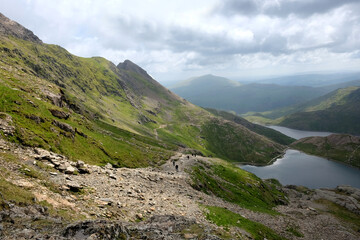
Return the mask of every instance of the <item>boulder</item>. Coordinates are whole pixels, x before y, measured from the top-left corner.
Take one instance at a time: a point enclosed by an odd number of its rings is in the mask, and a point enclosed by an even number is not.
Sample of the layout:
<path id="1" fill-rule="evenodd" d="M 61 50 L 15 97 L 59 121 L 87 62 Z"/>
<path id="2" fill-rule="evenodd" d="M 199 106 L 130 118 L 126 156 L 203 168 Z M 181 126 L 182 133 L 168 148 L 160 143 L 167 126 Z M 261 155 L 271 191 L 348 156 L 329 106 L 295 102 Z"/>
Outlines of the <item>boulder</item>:
<path id="1" fill-rule="evenodd" d="M 71 166 L 66 167 L 65 172 L 67 174 L 74 174 L 76 170 L 77 171 L 78 170 L 74 167 L 70 165 Z"/>
<path id="2" fill-rule="evenodd" d="M 1 112 L 0 113 L 0 131 L 1 131 L 6 135 L 13 135 L 13 134 L 15 130 L 15 126 L 14 128 L 12 118 L 9 114 Z"/>
<path id="3" fill-rule="evenodd" d="M 55 120 L 53 120 L 52 124 L 67 132 L 69 132 L 74 135 L 75 133 L 75 131 L 69 124 L 60 122 Z"/>
<path id="4" fill-rule="evenodd" d="M 80 186 L 77 182 L 70 181 L 72 182 L 68 182 L 66 185 L 66 187 L 68 187 L 70 191 L 77 192 L 78 192 L 84 187 Z"/>
<path id="5" fill-rule="evenodd" d="M 70 116 L 70 114 L 56 109 L 49 109 L 49 110 L 53 116 L 54 116 L 61 119 L 68 119 Z"/>

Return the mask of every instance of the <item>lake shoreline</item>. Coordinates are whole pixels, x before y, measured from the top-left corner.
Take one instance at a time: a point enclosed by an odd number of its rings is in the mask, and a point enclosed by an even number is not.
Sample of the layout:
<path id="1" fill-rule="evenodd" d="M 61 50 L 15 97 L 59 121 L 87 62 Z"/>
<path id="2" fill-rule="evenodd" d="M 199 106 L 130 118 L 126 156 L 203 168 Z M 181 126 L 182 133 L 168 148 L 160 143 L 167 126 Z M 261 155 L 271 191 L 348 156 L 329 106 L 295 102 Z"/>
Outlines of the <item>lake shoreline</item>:
<path id="1" fill-rule="evenodd" d="M 282 158 L 285 156 L 287 150 L 291 149 L 290 147 L 286 147 L 280 154 L 271 159 L 270 159 L 268 163 L 261 163 L 245 162 L 231 162 L 237 166 L 239 166 L 248 165 L 261 167 L 262 166 L 269 166 L 273 164 L 277 159 Z M 294 150 L 296 150 L 295 148 Z"/>

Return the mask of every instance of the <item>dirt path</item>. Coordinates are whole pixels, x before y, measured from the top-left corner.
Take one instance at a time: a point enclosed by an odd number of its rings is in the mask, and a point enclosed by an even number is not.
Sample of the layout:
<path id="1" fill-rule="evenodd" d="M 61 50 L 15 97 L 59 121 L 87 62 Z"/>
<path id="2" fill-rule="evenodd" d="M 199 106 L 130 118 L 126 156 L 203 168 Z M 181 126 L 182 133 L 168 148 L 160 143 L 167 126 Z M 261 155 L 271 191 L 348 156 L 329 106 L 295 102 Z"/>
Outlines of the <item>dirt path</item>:
<path id="1" fill-rule="evenodd" d="M 161 125 L 157 128 L 154 129 L 155 138 L 158 140 L 158 134 L 157 130 L 163 128 L 167 127 L 167 124 L 162 124 L 164 125 Z"/>
<path id="2" fill-rule="evenodd" d="M 59 208 L 68 208 L 81 214 L 88 218 L 103 218 L 128 221 L 132 222 L 147 219 L 156 215 L 166 215 L 183 216 L 190 219 L 196 219 L 196 222 L 214 226 L 206 220 L 199 204 L 220 206 L 240 214 L 245 217 L 268 226 L 280 234 L 290 239 L 297 239 L 285 230 L 290 226 L 297 226 L 304 235 L 304 239 L 359 239 L 355 234 L 331 215 L 314 210 L 318 207 L 309 196 L 288 189 L 290 204 L 286 206 L 280 206 L 276 208 L 283 215 L 273 216 L 244 209 L 234 204 L 226 202 L 219 198 L 193 189 L 190 184 L 190 177 L 185 170 L 190 168 L 196 161 L 204 161 L 211 162 L 211 158 L 199 157 L 178 153 L 159 168 L 143 168 L 135 169 L 92 166 L 88 166 L 92 173 L 88 174 L 70 175 L 58 172 L 52 174 L 48 172 L 49 180 L 65 189 L 72 185 L 81 187 L 84 193 L 79 195 L 64 190 L 61 194 L 53 192 L 41 185 L 36 181 L 32 181 L 17 172 L 18 166 L 7 161 L 0 161 L 0 166 L 5 168 L 14 173 L 8 180 L 19 186 L 24 186 L 33 191 L 39 200 L 45 200 Z M 4 152 L 13 152 L 19 156 L 20 161 L 34 162 L 31 148 L 18 148 L 14 149 L 14 145 L 10 145 L 4 141 L 0 141 L 0 149 Z M 176 170 L 173 161 L 180 167 Z"/>

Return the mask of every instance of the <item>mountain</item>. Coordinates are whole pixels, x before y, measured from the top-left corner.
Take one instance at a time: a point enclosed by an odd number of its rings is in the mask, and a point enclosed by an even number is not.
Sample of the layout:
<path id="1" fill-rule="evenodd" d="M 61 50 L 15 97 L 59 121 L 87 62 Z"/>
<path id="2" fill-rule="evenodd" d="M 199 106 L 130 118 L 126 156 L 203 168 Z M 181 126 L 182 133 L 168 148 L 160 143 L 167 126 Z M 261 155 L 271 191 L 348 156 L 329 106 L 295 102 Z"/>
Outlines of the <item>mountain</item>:
<path id="1" fill-rule="evenodd" d="M 159 164 L 179 147 L 195 150 L 205 155 L 219 156 L 232 161 L 266 162 L 282 150 L 283 146 L 256 134 L 240 125 L 228 122 L 182 99 L 162 86 L 137 65 L 128 60 L 117 66 L 101 57 L 83 58 L 75 56 L 59 46 L 43 43 L 31 32 L 2 16 L 2 29 L 0 37 L 1 58 L 0 81 L 1 92 L 0 111 L 9 117 L 15 130 L 7 139 L 29 146 L 40 147 L 63 154 L 73 159 L 81 158 L 86 161 L 102 164 L 110 161 L 113 165 L 133 167 Z M 221 143 L 224 149 L 217 149 L 218 141 L 223 139 L 230 140 Z M 210 135 L 221 128 L 218 138 L 214 138 Z"/>
<path id="2" fill-rule="evenodd" d="M 245 127 L 251 130 L 252 131 L 271 139 L 271 140 L 280 144 L 287 145 L 291 144 L 295 140 L 279 132 L 269 128 L 253 123 L 252 123 L 241 117 L 232 113 L 224 111 L 213 109 L 207 108 L 206 110 L 218 116 L 220 116 L 227 120 L 232 121 Z"/>
<path id="3" fill-rule="evenodd" d="M 298 86 L 321 87 L 326 87 L 330 85 L 340 85 L 345 84 L 348 82 L 355 81 L 360 79 L 360 72 L 349 73 L 345 72 L 346 73 L 339 73 L 317 74 L 302 74 L 286 76 L 267 79 L 255 80 L 256 83 L 269 84 L 275 84 L 287 86 Z M 335 90 L 336 88 L 329 90 Z M 347 86 L 352 86 L 351 84 Z"/>
<path id="4" fill-rule="evenodd" d="M 333 134 L 326 137 L 309 137 L 301 139 L 293 143 L 291 147 L 298 149 L 307 153 L 324 157 L 330 159 L 342 162 L 356 167 L 360 167 L 360 138 L 355 136 L 344 134 Z"/>
<path id="5" fill-rule="evenodd" d="M 349 87 L 344 89 L 339 89 L 328 94 L 322 97 L 309 102 L 300 107 L 296 112 L 286 116 L 284 118 L 279 125 L 302 130 L 325 131 L 341 133 L 348 133 L 358 135 L 360 135 L 360 87 Z"/>
<path id="6" fill-rule="evenodd" d="M 288 106 L 304 102 L 310 99 L 318 97 L 326 93 L 325 89 L 302 86 L 282 86 L 274 84 L 260 84 L 256 83 L 246 84 L 240 84 L 234 81 L 209 75 L 199 77 L 181 82 L 177 85 L 170 88 L 172 91 L 191 102 L 200 106 L 205 107 L 225 110 L 230 111 L 234 111 L 239 114 L 245 113 L 250 111 L 259 112 L 265 111 Z"/>
<path id="7" fill-rule="evenodd" d="M 160 85 L 140 67 L 128 60 L 117 66 L 102 57 L 84 58 L 75 56 L 58 46 L 43 43 L 28 30 L 0 15 L 0 37 L 0 238 L 5 240 L 12 239 L 236 239 L 289 239 L 302 236 L 306 239 L 321 238 L 358 239 L 358 190 L 350 187 L 338 187 L 336 191 L 314 190 L 294 186 L 284 187 L 275 179 L 263 180 L 227 161 L 202 155 L 220 156 L 227 160 L 266 163 L 283 150 L 283 146 L 253 132 L 242 125 L 219 117 L 182 99 Z M 333 224 L 324 230 L 319 227 L 325 218 Z M 320 199 L 315 206 L 321 209 L 314 218 L 314 201 Z"/>

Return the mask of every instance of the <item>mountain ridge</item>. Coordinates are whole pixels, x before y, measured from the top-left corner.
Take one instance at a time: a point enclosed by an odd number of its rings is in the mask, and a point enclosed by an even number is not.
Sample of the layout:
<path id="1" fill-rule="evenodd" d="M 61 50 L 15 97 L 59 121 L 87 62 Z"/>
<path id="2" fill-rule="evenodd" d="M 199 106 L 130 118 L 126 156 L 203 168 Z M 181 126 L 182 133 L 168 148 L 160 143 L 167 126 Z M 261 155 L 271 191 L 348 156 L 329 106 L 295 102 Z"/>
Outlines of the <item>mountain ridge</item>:
<path id="1" fill-rule="evenodd" d="M 355 199 L 360 199 L 357 190 L 349 187 L 340 187 L 336 191 L 312 190 L 295 186 L 283 187 L 276 179 L 263 180 L 237 167 L 228 161 L 241 159 L 265 163 L 285 147 L 251 131 L 243 126 L 216 116 L 184 100 L 162 87 L 137 66 L 127 62 L 119 67 L 102 57 L 84 58 L 75 56 L 59 46 L 34 42 L 6 35 L 0 36 L 0 239 L 162 239 L 230 239 L 241 238 L 281 240 L 301 236 L 311 240 L 314 236 L 354 239 L 358 236 L 357 212 Z M 325 229 L 318 229 L 325 220 L 331 224 Z M 329 203 L 313 203 L 320 198 L 329 199 Z M 205 157 L 201 155 L 221 156 L 227 160 Z M 321 211 L 311 210 L 320 205 Z"/>
<path id="2" fill-rule="evenodd" d="M 0 111 L 10 112 L 17 129 L 24 129 L 14 133 L 14 141 L 20 141 L 25 144 L 40 147 L 59 152 L 74 158 L 80 157 L 79 153 L 83 152 L 82 159 L 93 161 L 92 154 L 98 155 L 101 164 L 107 161 L 119 166 L 144 166 L 148 164 L 156 164 L 178 147 L 193 149 L 207 155 L 217 155 L 221 151 L 213 147 L 218 139 L 206 138 L 202 135 L 202 128 L 212 131 L 217 127 L 213 123 L 219 121 L 218 117 L 184 100 L 162 86 L 141 68 L 128 60 L 116 66 L 111 62 L 101 57 L 83 58 L 75 56 L 59 46 L 35 42 L 3 36 L 1 40 L 2 48 L 2 69 L 4 96 L 9 99 L 0 105 Z M 271 158 L 284 147 L 243 128 L 231 124 L 226 126 L 238 130 L 268 148 L 263 148 L 250 146 L 247 140 L 239 134 L 222 130 L 221 134 L 230 139 L 235 138 L 242 143 L 227 153 L 220 153 L 226 159 L 235 161 L 243 155 L 265 163 L 267 158 Z M 62 122 L 94 139 L 83 139 L 72 131 L 65 133 L 66 126 Z M 58 112 L 62 112 L 70 118 L 58 120 L 53 114 L 53 107 Z M 148 156 L 154 160 L 146 159 L 148 149 L 141 146 L 143 140 L 153 152 Z M 72 140 L 76 151 L 63 147 L 65 143 L 70 146 Z M 115 146 L 121 146 L 122 151 L 114 151 Z M 25 102 L 30 98 L 34 105 L 29 105 Z M 105 138 L 96 132 L 106 133 Z M 44 120 L 35 122 L 31 119 L 42 119 Z M 15 89 L 23 89 L 18 93 Z M 37 112 L 40 105 L 42 110 Z M 97 129 L 94 133 L 91 129 Z"/>

